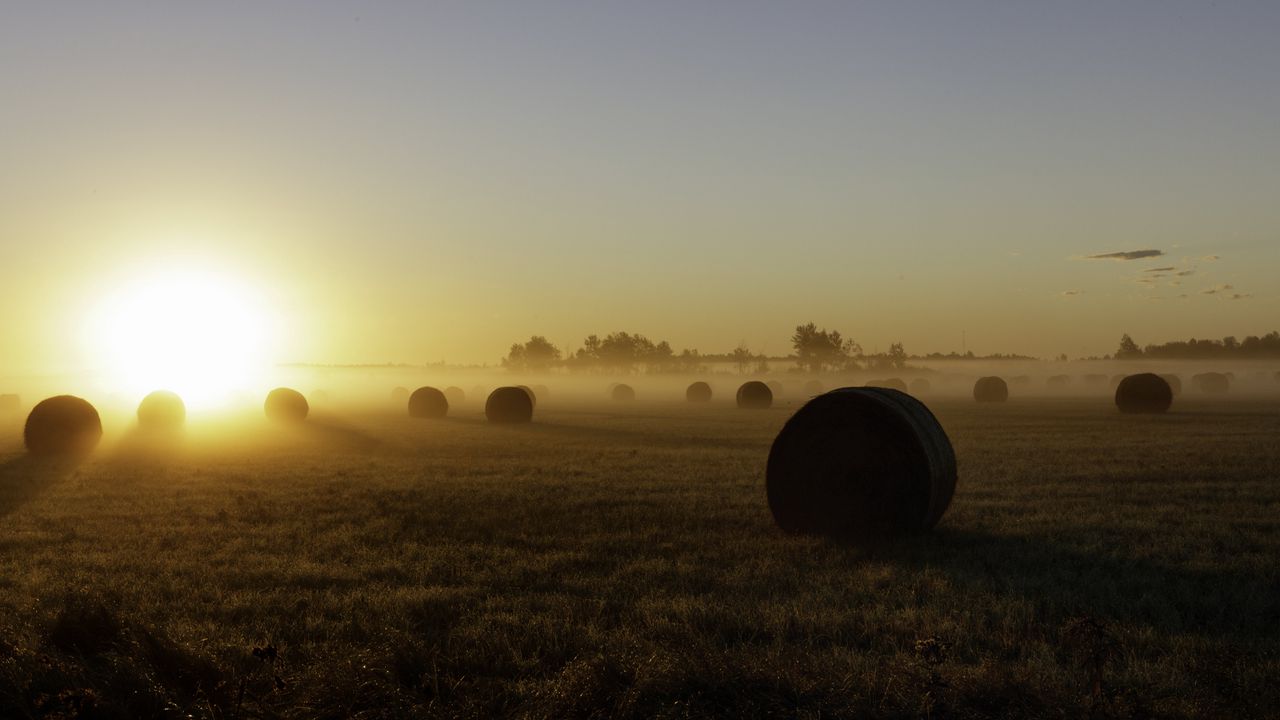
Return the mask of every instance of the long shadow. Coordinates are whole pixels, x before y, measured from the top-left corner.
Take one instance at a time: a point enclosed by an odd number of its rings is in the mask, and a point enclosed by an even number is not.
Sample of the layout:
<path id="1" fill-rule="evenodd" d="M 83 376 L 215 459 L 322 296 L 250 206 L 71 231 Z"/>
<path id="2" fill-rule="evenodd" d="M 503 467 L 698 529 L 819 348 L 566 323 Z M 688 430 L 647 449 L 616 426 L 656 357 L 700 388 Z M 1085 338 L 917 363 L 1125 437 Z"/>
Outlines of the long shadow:
<path id="1" fill-rule="evenodd" d="M 156 464 L 162 464 L 173 460 L 185 448 L 186 434 L 184 428 L 162 429 L 146 429 L 135 425 L 126 432 L 116 445 L 113 459 Z"/>
<path id="2" fill-rule="evenodd" d="M 304 438 L 322 445 L 363 453 L 373 452 L 381 445 L 381 441 L 362 431 L 325 419 L 309 419 L 304 422 L 290 427 L 291 431 Z"/>
<path id="3" fill-rule="evenodd" d="M 0 465 L 0 517 L 7 516 L 38 496 L 61 480 L 71 475 L 81 462 L 80 458 L 21 455 Z"/>

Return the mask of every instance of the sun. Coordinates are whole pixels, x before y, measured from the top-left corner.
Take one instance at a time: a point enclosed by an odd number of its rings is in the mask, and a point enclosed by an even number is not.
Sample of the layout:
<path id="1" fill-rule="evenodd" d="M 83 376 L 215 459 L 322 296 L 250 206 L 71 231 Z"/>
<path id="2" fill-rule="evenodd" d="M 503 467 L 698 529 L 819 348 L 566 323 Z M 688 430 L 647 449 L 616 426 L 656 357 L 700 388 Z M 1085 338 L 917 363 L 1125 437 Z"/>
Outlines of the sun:
<path id="1" fill-rule="evenodd" d="M 253 389 L 264 375 L 270 359 L 270 316 L 258 293 L 234 275 L 214 269 L 188 267 L 158 269 L 132 276 L 110 290 L 92 311 L 89 326 L 90 349 L 104 374 L 103 381 L 109 391 L 139 396 L 160 388 L 178 393 L 191 410 L 207 409 L 225 404 L 234 392 Z"/>

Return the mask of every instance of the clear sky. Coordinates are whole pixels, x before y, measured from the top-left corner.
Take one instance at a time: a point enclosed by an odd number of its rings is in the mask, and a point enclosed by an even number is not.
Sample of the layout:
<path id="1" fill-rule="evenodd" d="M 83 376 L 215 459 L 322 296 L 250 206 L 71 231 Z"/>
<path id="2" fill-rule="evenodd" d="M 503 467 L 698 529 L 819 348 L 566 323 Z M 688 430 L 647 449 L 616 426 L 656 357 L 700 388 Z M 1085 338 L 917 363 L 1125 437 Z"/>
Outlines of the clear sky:
<path id="1" fill-rule="evenodd" d="M 873 350 L 901 340 L 912 353 L 959 349 L 963 331 L 972 351 L 1078 355 L 1111 352 L 1123 331 L 1144 342 L 1264 332 L 1280 327 L 1280 2 L 528 2 L 504 3 L 5 3 L 0 10 L 0 365 L 13 371 L 93 362 L 100 348 L 85 340 L 85 324 L 103 299 L 146 268 L 212 268 L 235 279 L 254 311 L 270 317 L 272 359 L 324 362 L 495 362 L 515 340 L 541 333 L 570 350 L 586 335 L 624 329 L 719 353 L 741 342 L 770 353 L 785 353 L 792 327 L 807 320 L 838 329 Z M 1143 249 L 1164 254 L 1129 260 L 1085 257 Z"/>

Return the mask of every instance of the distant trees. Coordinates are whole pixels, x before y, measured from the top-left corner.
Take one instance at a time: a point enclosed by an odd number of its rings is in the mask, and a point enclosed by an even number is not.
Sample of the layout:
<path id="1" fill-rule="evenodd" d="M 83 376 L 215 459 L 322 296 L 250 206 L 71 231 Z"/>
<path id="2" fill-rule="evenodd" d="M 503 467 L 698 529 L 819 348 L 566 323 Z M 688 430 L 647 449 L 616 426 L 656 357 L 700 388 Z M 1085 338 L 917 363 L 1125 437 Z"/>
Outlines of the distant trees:
<path id="1" fill-rule="evenodd" d="M 697 350 L 685 349 L 677 356 L 668 342 L 664 340 L 655 343 L 644 335 L 621 331 L 612 333 L 602 338 L 594 334 L 584 339 L 582 347 L 577 350 L 567 364 L 572 369 L 595 369 L 617 374 L 630 374 L 643 368 L 649 372 L 695 372 L 701 367 L 702 359 Z"/>
<path id="2" fill-rule="evenodd" d="M 827 369 L 836 370 L 857 366 L 856 357 L 861 355 L 861 348 L 854 340 L 843 338 L 838 330 L 819 329 L 813 322 L 795 327 L 795 332 L 791 338 L 797 365 L 811 373 L 820 373 Z"/>
<path id="3" fill-rule="evenodd" d="M 1221 340 L 1198 340 L 1174 341 L 1158 345 L 1152 344 L 1140 349 L 1128 334 L 1122 336 L 1120 346 L 1115 355 L 1117 359 L 1143 358 L 1164 359 L 1195 359 L 1234 358 L 1239 359 L 1280 357 L 1280 332 L 1274 331 L 1262 336 L 1249 336 L 1241 340 L 1229 335 Z"/>
<path id="4" fill-rule="evenodd" d="M 512 345 L 507 356 L 502 361 L 503 367 L 516 372 L 544 372 L 560 362 L 562 355 L 561 350 L 542 336 L 534 335 L 526 343 L 516 343 Z"/>
<path id="5" fill-rule="evenodd" d="M 1125 333 L 1122 337 L 1118 348 L 1115 354 L 1115 359 L 1129 359 L 1139 357 L 1143 354 L 1143 352 L 1129 334 Z"/>

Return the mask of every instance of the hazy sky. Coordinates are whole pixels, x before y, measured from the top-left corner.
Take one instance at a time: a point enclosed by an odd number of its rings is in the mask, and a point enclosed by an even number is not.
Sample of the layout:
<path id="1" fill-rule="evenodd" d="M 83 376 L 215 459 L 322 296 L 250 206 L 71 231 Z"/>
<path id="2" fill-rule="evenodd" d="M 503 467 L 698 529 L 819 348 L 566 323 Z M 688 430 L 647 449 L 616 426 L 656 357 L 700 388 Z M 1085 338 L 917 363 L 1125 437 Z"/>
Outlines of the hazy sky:
<path id="1" fill-rule="evenodd" d="M 1280 327 L 1280 2 L 911 2 L 5 3 L 0 13 L 0 367 L 38 368 L 93 359 L 80 336 L 95 299 L 141 267 L 218 267 L 242 280 L 275 321 L 277 360 L 495 362 L 511 342 L 537 332 L 571 350 L 587 333 L 626 329 L 714 353 L 745 341 L 755 349 L 782 354 L 793 326 L 808 321 L 839 329 L 872 350 L 901 340 L 911 352 L 959 350 L 963 330 L 975 352 L 1109 353 L 1126 330 L 1141 342 L 1265 332 Z M 1165 253 L 1132 261 L 1082 257 L 1139 249 Z"/>

